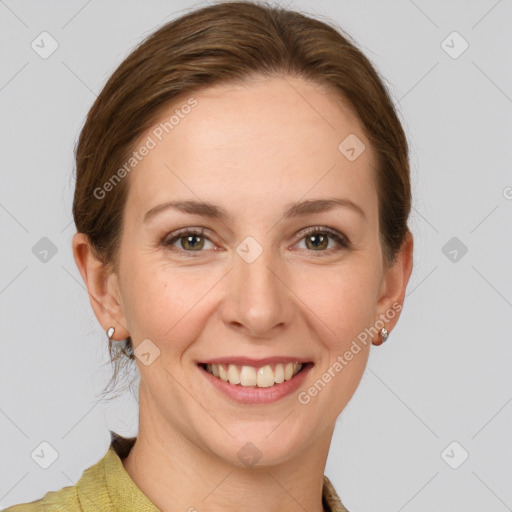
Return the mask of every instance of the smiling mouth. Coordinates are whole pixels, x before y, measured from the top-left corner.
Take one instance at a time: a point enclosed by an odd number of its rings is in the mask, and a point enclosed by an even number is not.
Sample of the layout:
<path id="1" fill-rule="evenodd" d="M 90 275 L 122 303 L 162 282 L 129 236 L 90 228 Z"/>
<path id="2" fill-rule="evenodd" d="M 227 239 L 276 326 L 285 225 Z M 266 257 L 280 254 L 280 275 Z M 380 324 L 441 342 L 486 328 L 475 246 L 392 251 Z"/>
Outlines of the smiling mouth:
<path id="1" fill-rule="evenodd" d="M 265 388 L 280 384 L 291 379 L 306 368 L 314 364 L 310 362 L 306 363 L 292 362 L 286 363 L 269 364 L 259 367 L 255 367 L 246 365 L 224 364 L 213 364 L 199 363 L 198 366 L 218 379 L 236 386 Z"/>

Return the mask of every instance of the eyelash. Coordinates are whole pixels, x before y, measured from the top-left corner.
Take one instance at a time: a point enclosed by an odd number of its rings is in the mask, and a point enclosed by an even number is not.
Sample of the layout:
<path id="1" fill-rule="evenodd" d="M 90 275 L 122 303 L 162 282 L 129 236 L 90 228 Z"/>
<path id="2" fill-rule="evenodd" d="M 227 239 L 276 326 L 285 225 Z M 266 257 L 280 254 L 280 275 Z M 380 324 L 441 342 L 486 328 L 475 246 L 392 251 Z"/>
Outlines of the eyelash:
<path id="1" fill-rule="evenodd" d="M 204 227 L 200 230 L 189 228 L 185 228 L 172 234 L 173 236 L 170 238 L 165 237 L 161 240 L 160 244 L 165 247 L 183 254 L 189 257 L 198 257 L 200 253 L 205 252 L 206 251 L 189 251 L 175 247 L 172 247 L 173 243 L 187 235 L 195 235 L 206 239 L 213 243 L 209 238 L 204 235 Z M 339 250 L 350 248 L 351 244 L 347 237 L 333 229 L 325 227 L 318 226 L 316 227 L 307 229 L 300 232 L 295 236 L 298 241 L 302 241 L 305 237 L 317 234 L 325 234 L 329 236 L 338 243 L 340 247 L 334 249 L 335 253 Z M 329 249 L 317 251 L 310 250 L 311 253 L 319 253 L 314 256 L 322 256 L 327 253 L 329 255 L 333 253 L 333 248 Z M 197 255 L 193 253 L 198 253 Z"/>

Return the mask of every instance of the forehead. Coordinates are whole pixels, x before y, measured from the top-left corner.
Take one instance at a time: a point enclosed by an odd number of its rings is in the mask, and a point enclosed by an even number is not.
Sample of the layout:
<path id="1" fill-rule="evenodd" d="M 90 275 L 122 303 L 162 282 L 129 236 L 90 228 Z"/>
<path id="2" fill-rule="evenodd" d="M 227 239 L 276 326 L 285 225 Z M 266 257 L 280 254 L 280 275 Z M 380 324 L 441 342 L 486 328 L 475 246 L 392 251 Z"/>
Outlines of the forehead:
<path id="1" fill-rule="evenodd" d="M 182 96 L 164 111 L 152 128 L 139 139 L 135 149 L 151 139 L 151 148 L 130 174 L 130 205 L 138 217 L 151 206 L 174 197 L 200 199 L 244 206 L 253 198 L 266 198 L 268 204 L 293 201 L 308 195 L 343 194 L 367 203 L 374 190 L 374 156 L 359 120 L 348 104 L 316 84 L 300 79 L 287 77 L 255 80 L 245 85 L 221 85 L 208 88 L 190 96 Z M 347 142 L 359 141 L 357 151 L 365 148 L 356 159 L 347 159 Z"/>

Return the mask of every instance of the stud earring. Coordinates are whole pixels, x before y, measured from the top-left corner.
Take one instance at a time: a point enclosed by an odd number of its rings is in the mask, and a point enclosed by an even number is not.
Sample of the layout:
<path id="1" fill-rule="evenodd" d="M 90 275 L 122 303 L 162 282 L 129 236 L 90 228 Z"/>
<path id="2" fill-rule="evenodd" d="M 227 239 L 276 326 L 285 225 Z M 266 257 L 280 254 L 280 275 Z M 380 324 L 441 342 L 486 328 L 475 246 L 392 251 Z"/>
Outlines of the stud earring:
<path id="1" fill-rule="evenodd" d="M 389 335 L 389 333 L 386 328 L 382 328 L 380 332 L 381 341 L 377 342 L 376 341 L 372 342 L 374 345 L 378 346 L 385 342 Z"/>
<path id="2" fill-rule="evenodd" d="M 112 337 L 114 333 L 115 329 L 114 327 L 110 327 L 106 332 L 109 339 L 109 341 Z"/>

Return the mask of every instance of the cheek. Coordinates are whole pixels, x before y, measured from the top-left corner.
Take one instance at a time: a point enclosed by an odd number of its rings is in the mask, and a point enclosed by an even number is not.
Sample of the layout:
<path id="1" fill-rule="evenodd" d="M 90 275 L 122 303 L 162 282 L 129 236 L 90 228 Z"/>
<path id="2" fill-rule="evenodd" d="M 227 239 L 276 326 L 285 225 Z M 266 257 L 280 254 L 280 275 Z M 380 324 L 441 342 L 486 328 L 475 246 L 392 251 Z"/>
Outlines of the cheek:
<path id="1" fill-rule="evenodd" d="M 140 262 L 126 273 L 131 277 L 126 281 L 125 293 L 127 300 L 123 301 L 125 305 L 125 313 L 132 337 L 136 343 L 146 338 L 150 339 L 163 351 L 179 351 L 197 337 L 200 331 L 200 323 L 197 318 L 201 310 L 205 295 L 213 285 L 212 278 L 191 269 L 181 270 L 164 265 Z"/>
<path id="2" fill-rule="evenodd" d="M 369 265 L 341 265 L 336 269 L 322 269 L 309 272 L 307 280 L 302 277 L 296 289 L 300 290 L 298 295 L 316 318 L 320 320 L 322 325 L 321 330 L 325 335 L 324 341 L 329 344 L 330 348 L 340 353 L 344 351 L 346 346 L 362 331 L 371 325 L 374 320 L 375 310 L 377 301 L 378 269 L 374 269 Z"/>

